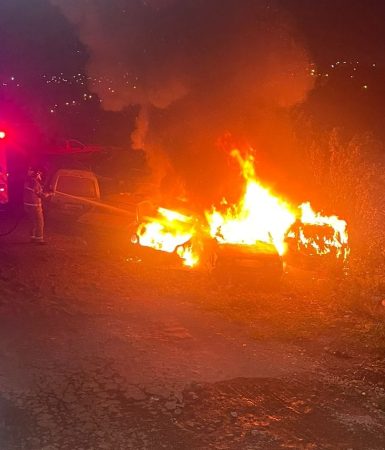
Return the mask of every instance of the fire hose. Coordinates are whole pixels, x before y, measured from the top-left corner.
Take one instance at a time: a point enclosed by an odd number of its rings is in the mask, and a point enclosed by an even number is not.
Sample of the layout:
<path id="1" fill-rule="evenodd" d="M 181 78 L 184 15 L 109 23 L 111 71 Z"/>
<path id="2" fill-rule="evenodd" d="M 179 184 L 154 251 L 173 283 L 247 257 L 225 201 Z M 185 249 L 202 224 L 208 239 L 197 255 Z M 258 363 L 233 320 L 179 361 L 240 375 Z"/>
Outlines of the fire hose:
<path id="1" fill-rule="evenodd" d="M 82 203 L 86 204 L 111 211 L 132 216 L 131 212 L 125 209 L 109 205 L 105 203 L 69 194 L 64 193 L 59 191 L 55 191 L 55 195 L 56 195 L 78 201 Z M 25 214 L 23 214 L 18 218 L 17 218 L 14 225 L 10 229 L 3 233 L 0 233 L 0 237 L 4 237 L 9 235 L 13 233 L 17 228 L 21 222 Z"/>
<path id="2" fill-rule="evenodd" d="M 4 237 L 9 235 L 13 233 L 19 225 L 24 217 L 24 215 L 23 213 L 20 217 L 15 220 L 15 224 L 8 230 L 5 232 L 0 234 L 0 237 Z"/>
<path id="3" fill-rule="evenodd" d="M 114 206 L 109 205 L 105 203 L 83 197 L 81 197 L 65 193 L 59 191 L 55 191 L 54 195 L 57 195 L 66 198 L 78 201 L 85 204 L 89 204 L 89 205 L 119 213 L 128 215 L 132 216 L 131 212 L 123 208 L 121 208 Z"/>

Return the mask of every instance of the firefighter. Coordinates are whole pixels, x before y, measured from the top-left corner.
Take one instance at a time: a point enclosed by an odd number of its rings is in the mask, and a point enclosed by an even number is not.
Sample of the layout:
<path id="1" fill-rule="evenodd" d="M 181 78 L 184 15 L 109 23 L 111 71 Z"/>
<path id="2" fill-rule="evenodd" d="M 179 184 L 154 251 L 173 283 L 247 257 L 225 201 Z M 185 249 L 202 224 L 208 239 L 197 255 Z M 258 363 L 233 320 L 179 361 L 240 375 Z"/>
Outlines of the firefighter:
<path id="1" fill-rule="evenodd" d="M 24 186 L 24 208 L 29 220 L 31 229 L 30 233 L 31 242 L 42 245 L 45 244 L 44 237 L 44 221 L 42 200 L 50 196 L 52 194 L 44 192 L 42 182 L 42 172 L 30 167 L 28 170 L 27 177 Z"/>

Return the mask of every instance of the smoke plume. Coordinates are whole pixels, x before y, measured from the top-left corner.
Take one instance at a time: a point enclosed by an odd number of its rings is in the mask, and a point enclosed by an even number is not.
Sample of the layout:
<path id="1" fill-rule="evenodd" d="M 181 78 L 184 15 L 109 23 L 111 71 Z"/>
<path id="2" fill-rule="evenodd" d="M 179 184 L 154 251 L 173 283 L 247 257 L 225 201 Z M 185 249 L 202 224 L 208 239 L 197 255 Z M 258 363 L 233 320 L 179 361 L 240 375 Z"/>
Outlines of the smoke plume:
<path id="1" fill-rule="evenodd" d="M 141 109 L 133 136 L 133 147 L 144 147 L 149 153 L 162 152 L 167 155 L 176 174 L 182 177 L 188 191 L 215 194 L 222 182 L 226 162 L 216 147 L 217 139 L 226 132 L 242 137 L 257 147 L 271 153 L 278 160 L 281 146 L 290 147 L 290 125 L 287 114 L 288 110 L 304 100 L 312 85 L 312 78 L 309 74 L 309 56 L 299 37 L 291 20 L 275 1 L 265 0 L 52 0 L 75 26 L 81 40 L 89 52 L 87 70 L 90 80 L 89 89 L 98 95 L 105 109 L 117 111 L 136 104 Z M 108 82 L 99 83 L 100 77 Z"/>

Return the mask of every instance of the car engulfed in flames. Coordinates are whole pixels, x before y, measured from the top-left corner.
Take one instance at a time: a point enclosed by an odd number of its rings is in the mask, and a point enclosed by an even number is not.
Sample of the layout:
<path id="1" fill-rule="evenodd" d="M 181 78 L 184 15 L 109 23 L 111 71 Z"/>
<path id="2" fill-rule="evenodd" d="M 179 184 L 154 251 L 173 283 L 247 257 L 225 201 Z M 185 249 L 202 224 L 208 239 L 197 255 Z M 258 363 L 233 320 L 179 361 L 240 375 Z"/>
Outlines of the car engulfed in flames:
<path id="1" fill-rule="evenodd" d="M 197 230 L 196 221 L 194 217 L 170 209 L 159 207 L 155 211 L 151 216 L 147 216 L 142 223 L 139 224 L 136 234 L 132 238 L 132 243 L 159 251 L 175 255 L 188 267 L 195 267 L 199 262 L 199 257 L 198 252 L 194 251 L 192 242 L 195 241 Z"/>
<path id="2" fill-rule="evenodd" d="M 214 206 L 200 217 L 192 214 L 160 207 L 142 218 L 132 241 L 141 247 L 170 254 L 174 259 L 191 268 L 208 268 L 215 273 L 223 275 L 241 271 L 245 273 L 254 273 L 258 271 L 268 271 L 278 277 L 282 274 L 283 263 L 298 258 L 329 258 L 342 266 L 348 257 L 349 252 L 347 228 L 346 222 L 336 216 L 324 216 L 314 211 L 308 202 L 295 207 L 262 184 L 256 177 L 253 157 L 249 154 L 244 158 L 238 150 L 233 150 L 231 156 L 237 160 L 242 170 L 242 175 L 245 184 L 243 194 L 238 203 L 230 204 L 224 199 L 219 206 Z"/>

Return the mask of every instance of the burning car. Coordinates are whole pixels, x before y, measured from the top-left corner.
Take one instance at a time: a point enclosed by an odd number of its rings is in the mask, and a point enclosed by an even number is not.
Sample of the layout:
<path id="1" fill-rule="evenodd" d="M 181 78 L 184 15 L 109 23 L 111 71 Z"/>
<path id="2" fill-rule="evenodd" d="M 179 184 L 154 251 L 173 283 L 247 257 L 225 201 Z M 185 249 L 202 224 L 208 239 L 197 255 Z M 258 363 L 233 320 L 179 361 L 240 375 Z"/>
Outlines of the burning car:
<path id="1" fill-rule="evenodd" d="M 272 281 L 278 281 L 281 277 L 283 273 L 283 260 L 274 245 L 262 242 L 256 242 L 253 246 L 241 244 L 224 244 L 216 246 L 215 257 L 213 268 L 213 274 L 219 281 L 241 282 Z"/>
<path id="2" fill-rule="evenodd" d="M 141 222 L 131 240 L 132 244 L 139 246 L 139 251 L 142 256 L 148 256 L 153 257 L 153 251 L 162 252 L 169 261 L 181 263 L 185 266 L 190 267 L 196 266 L 198 262 L 198 254 L 193 251 L 193 247 L 199 247 L 199 244 L 193 244 L 192 241 L 196 242 L 195 237 L 197 233 L 198 223 L 194 216 L 162 207 L 156 208 L 150 202 L 146 202 L 138 206 L 138 220 Z M 144 248 L 147 250 L 140 250 Z"/>
<path id="3" fill-rule="evenodd" d="M 283 271 L 283 261 L 274 245 L 260 241 L 251 245 L 239 243 L 222 243 L 216 236 L 211 236 L 207 222 L 191 213 L 183 213 L 161 207 L 157 208 L 146 205 L 148 215 L 144 217 L 132 239 L 137 256 L 151 263 L 183 267 L 208 272 L 221 281 L 255 279 L 256 274 L 263 275 L 275 279 L 279 279 Z"/>
<path id="4" fill-rule="evenodd" d="M 314 212 L 308 202 L 300 206 L 301 210 L 301 219 L 297 219 L 294 224 L 290 227 L 286 235 L 285 242 L 287 246 L 286 259 L 288 263 L 307 268 L 309 268 L 327 263 L 329 266 L 343 268 L 349 255 L 348 236 L 346 228 L 346 222 L 335 216 L 323 216 Z"/>
<path id="5" fill-rule="evenodd" d="M 240 163 L 245 183 L 244 192 L 238 203 L 230 204 L 225 200 L 200 216 L 162 207 L 155 208 L 148 214 L 141 217 L 133 242 L 140 247 L 172 255 L 173 261 L 178 258 L 181 265 L 192 268 L 205 268 L 222 278 L 239 278 L 266 275 L 270 278 L 279 279 L 283 272 L 283 264 L 301 255 L 312 255 L 320 258 L 326 256 L 344 262 L 349 254 L 347 227 L 346 222 L 336 216 L 324 216 L 314 211 L 309 202 L 296 207 L 274 193 L 256 178 L 253 156 L 242 157 L 240 151 L 234 150 L 231 155 Z"/>

